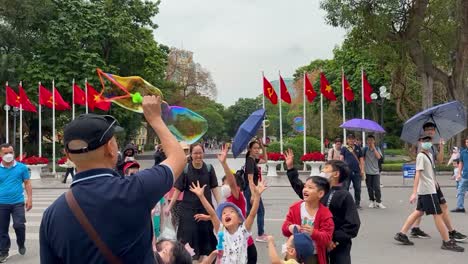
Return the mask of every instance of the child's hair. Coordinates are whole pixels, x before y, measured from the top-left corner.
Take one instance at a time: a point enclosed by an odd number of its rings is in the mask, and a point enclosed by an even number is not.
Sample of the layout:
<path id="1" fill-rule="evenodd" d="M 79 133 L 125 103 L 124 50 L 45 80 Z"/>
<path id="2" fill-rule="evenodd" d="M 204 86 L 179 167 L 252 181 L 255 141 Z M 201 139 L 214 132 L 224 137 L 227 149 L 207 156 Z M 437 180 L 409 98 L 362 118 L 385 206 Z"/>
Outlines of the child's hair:
<path id="1" fill-rule="evenodd" d="M 190 255 L 183 244 L 181 242 L 167 239 L 162 239 L 157 242 L 157 244 L 159 244 L 166 241 L 171 242 L 173 246 L 171 254 L 172 255 L 169 262 L 172 264 L 190 264 L 192 263 L 192 259 Z"/>
<path id="2" fill-rule="evenodd" d="M 318 190 L 322 190 L 325 192 L 323 193 L 328 193 L 328 192 L 330 189 L 330 185 L 327 179 L 323 177 L 319 176 L 310 176 L 310 177 L 306 179 L 306 183 L 308 181 L 312 181 L 317 187 Z"/>
<path id="3" fill-rule="evenodd" d="M 224 183 L 226 179 L 226 176 L 223 176 L 222 179 L 222 183 Z"/>
<path id="4" fill-rule="evenodd" d="M 338 171 L 340 175 L 339 176 L 339 183 L 341 183 L 345 181 L 349 176 L 350 172 L 349 166 L 344 162 L 339 160 L 330 160 L 325 163 L 326 165 L 330 165 L 333 169 L 333 171 Z"/>
<path id="5" fill-rule="evenodd" d="M 452 161 L 457 163 L 455 164 L 459 164 L 460 160 L 459 159 L 455 159 Z"/>

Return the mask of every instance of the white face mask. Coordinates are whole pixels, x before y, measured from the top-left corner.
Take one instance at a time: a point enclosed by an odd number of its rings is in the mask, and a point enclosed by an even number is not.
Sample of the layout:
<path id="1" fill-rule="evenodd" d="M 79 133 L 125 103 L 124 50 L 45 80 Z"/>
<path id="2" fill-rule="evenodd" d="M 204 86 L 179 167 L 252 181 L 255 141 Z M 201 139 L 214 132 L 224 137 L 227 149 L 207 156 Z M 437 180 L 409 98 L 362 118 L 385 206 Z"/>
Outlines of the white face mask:
<path id="1" fill-rule="evenodd" d="M 285 242 L 283 245 L 282 243 L 281 249 L 281 253 L 282 255 L 286 255 L 287 253 L 287 245 Z"/>
<path id="2" fill-rule="evenodd" d="M 321 172 L 319 175 L 319 176 L 324 178 L 329 179 L 331 178 L 331 173 Z"/>
<path id="3" fill-rule="evenodd" d="M 3 160 L 7 163 L 9 163 L 13 161 L 14 159 L 14 155 L 10 153 L 6 154 L 5 154 L 2 159 Z"/>

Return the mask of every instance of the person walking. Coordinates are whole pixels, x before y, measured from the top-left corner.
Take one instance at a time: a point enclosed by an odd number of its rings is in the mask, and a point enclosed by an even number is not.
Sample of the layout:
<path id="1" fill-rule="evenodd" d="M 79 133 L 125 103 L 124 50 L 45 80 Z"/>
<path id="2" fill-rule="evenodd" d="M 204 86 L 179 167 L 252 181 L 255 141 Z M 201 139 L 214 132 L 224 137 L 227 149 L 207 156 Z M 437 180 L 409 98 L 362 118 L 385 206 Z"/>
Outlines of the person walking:
<path id="1" fill-rule="evenodd" d="M 5 262 L 9 255 L 9 251 L 11 243 L 9 235 L 10 219 L 13 218 L 13 227 L 17 238 L 18 252 L 22 255 L 26 253 L 25 242 L 26 227 L 25 209 L 28 211 L 32 209 L 32 189 L 29 172 L 27 168 L 24 164 L 14 160 L 14 147 L 9 143 L 0 145 L 0 153 L 2 160 L 0 164 L 0 262 Z M 27 194 L 26 204 L 23 192 L 23 184 Z"/>
<path id="2" fill-rule="evenodd" d="M 382 204 L 381 196 L 380 177 L 379 161 L 382 157 L 382 153 L 379 147 L 376 146 L 375 141 L 375 137 L 372 135 L 368 135 L 366 140 L 367 146 L 363 150 L 364 169 L 366 176 L 366 184 L 370 201 L 369 208 L 379 208 L 383 209 L 387 208 Z"/>
<path id="3" fill-rule="evenodd" d="M 83 114 L 69 123 L 64 130 L 64 143 L 67 157 L 75 163 L 77 171 L 69 191 L 62 195 L 45 210 L 40 227 L 40 261 L 44 264 L 67 264 L 92 263 L 96 264 L 113 263 L 155 263 L 152 245 L 152 231 L 151 210 L 155 205 L 172 186 L 181 173 L 185 164 L 185 156 L 182 149 L 163 121 L 161 115 L 161 97 L 145 96 L 142 103 L 144 116 L 161 141 L 168 157 L 159 165 L 138 172 L 131 176 L 123 177 L 113 169 L 117 161 L 118 145 L 114 135 L 119 129 L 117 120 L 110 115 Z"/>
<path id="4" fill-rule="evenodd" d="M 461 151 L 459 160 L 458 169 L 458 174 L 455 179 L 459 182 L 457 190 L 457 206 L 455 209 L 451 210 L 451 212 L 460 213 L 465 213 L 466 211 L 464 205 L 465 194 L 468 190 L 468 138 L 465 139 L 465 144 L 466 148 L 465 148 Z"/>
<path id="5" fill-rule="evenodd" d="M 362 178 L 365 174 L 364 169 L 364 161 L 361 148 L 357 145 L 355 145 L 356 139 L 354 134 L 347 134 L 347 145 L 343 146 L 341 150 L 341 154 L 340 159 L 349 165 L 350 171 L 350 177 L 347 179 L 346 190 L 350 191 L 349 190 L 351 182 L 353 183 L 354 191 L 354 195 L 356 206 L 359 210 L 362 208 L 360 204 L 361 198 L 361 182 Z"/>
<path id="6" fill-rule="evenodd" d="M 217 243 L 216 237 L 214 236 L 212 223 L 209 221 L 199 221 L 194 217 L 198 214 L 208 214 L 197 195 L 190 191 L 192 184 L 199 182 L 202 186 L 205 185 L 208 187 L 204 189 L 204 195 L 207 201 L 212 205 L 212 193 L 219 205 L 221 199 L 216 174 L 212 165 L 204 162 L 204 148 L 202 144 L 197 143 L 190 146 L 190 153 L 192 161 L 187 163 L 180 178 L 174 184 L 175 189 L 169 205 L 163 210 L 167 216 L 175 204 L 180 193 L 184 192 L 182 200 L 180 204 L 181 209 L 179 222 L 177 232 L 177 239 L 184 244 L 189 243 L 195 252 L 194 259 L 201 262 L 205 256 L 209 256 L 215 248 Z"/>
<path id="7" fill-rule="evenodd" d="M 64 178 L 62 182 L 65 184 L 69 175 L 71 175 L 73 181 L 73 178 L 75 174 L 75 165 L 71 160 L 67 158 L 66 162 L 64 164 L 66 167 L 66 172 L 64 176 Z"/>
<path id="8" fill-rule="evenodd" d="M 436 228 L 438 229 L 442 239 L 442 244 L 441 249 L 459 252 L 463 252 L 464 248 L 457 245 L 455 240 L 450 239 L 448 231 L 442 216 L 443 212 L 437 193 L 437 183 L 435 179 L 435 173 L 433 165 L 433 159 L 432 155 L 429 151 L 432 146 L 432 137 L 423 135 L 420 139 L 422 141 L 421 150 L 416 159 L 416 172 L 414 181 L 413 192 L 410 198 L 410 203 L 414 203 L 417 199 L 417 206 L 413 213 L 409 215 L 407 219 L 399 232 L 395 235 L 394 239 L 405 245 L 414 245 L 413 241 L 410 241 L 406 234 L 417 219 L 421 217 L 424 213 L 427 215 L 433 215 Z"/>
<path id="9" fill-rule="evenodd" d="M 248 148 L 246 156 L 244 179 L 244 189 L 243 189 L 247 204 L 247 215 L 249 215 L 252 207 L 251 199 L 252 197 L 250 189 L 248 183 L 253 180 L 253 181 L 256 186 L 261 178 L 261 174 L 258 167 L 258 164 L 266 163 L 267 155 L 266 149 L 263 144 L 259 141 L 256 140 L 249 143 Z M 265 210 L 263 201 L 261 197 L 257 214 L 257 231 L 258 235 L 256 239 L 257 242 L 267 242 L 268 237 L 265 233 L 264 228 L 264 224 Z M 259 158 L 261 148 L 263 151 L 263 159 Z"/>

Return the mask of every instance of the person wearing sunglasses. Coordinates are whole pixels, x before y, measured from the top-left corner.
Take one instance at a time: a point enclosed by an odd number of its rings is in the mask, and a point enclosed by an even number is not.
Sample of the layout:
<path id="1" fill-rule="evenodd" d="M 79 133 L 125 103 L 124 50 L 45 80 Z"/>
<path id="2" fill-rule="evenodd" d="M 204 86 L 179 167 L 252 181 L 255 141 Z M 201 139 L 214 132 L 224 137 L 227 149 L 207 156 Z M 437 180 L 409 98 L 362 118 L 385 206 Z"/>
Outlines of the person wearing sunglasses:
<path id="1" fill-rule="evenodd" d="M 62 195 L 44 212 L 40 228 L 40 255 L 41 263 L 155 263 L 152 244 L 152 226 L 151 211 L 164 194 L 170 190 L 174 182 L 182 172 L 185 164 L 185 154 L 175 138 L 164 123 L 161 116 L 161 98 L 153 96 L 145 96 L 142 103 L 144 116 L 161 141 L 168 158 L 159 165 L 136 172 L 133 176 L 123 177 L 114 170 L 118 155 L 118 147 L 115 135 L 121 129 L 116 119 L 111 116 L 102 116 L 94 114 L 84 114 L 69 123 L 64 130 L 64 144 L 67 157 L 75 163 L 77 172 L 74 178 L 69 191 Z"/>

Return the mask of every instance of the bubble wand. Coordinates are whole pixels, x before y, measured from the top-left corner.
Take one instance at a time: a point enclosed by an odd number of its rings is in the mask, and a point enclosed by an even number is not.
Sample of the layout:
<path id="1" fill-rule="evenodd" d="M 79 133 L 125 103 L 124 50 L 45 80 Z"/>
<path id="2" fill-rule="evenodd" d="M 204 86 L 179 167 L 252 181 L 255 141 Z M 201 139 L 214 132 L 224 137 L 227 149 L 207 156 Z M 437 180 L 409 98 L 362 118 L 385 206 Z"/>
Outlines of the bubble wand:
<path id="1" fill-rule="evenodd" d="M 224 239 L 224 226 L 218 233 L 218 243 L 216 247 L 217 251 L 218 251 L 217 256 L 217 264 L 221 264 L 222 262 L 222 258 L 224 251 L 224 245 L 223 247 Z"/>

